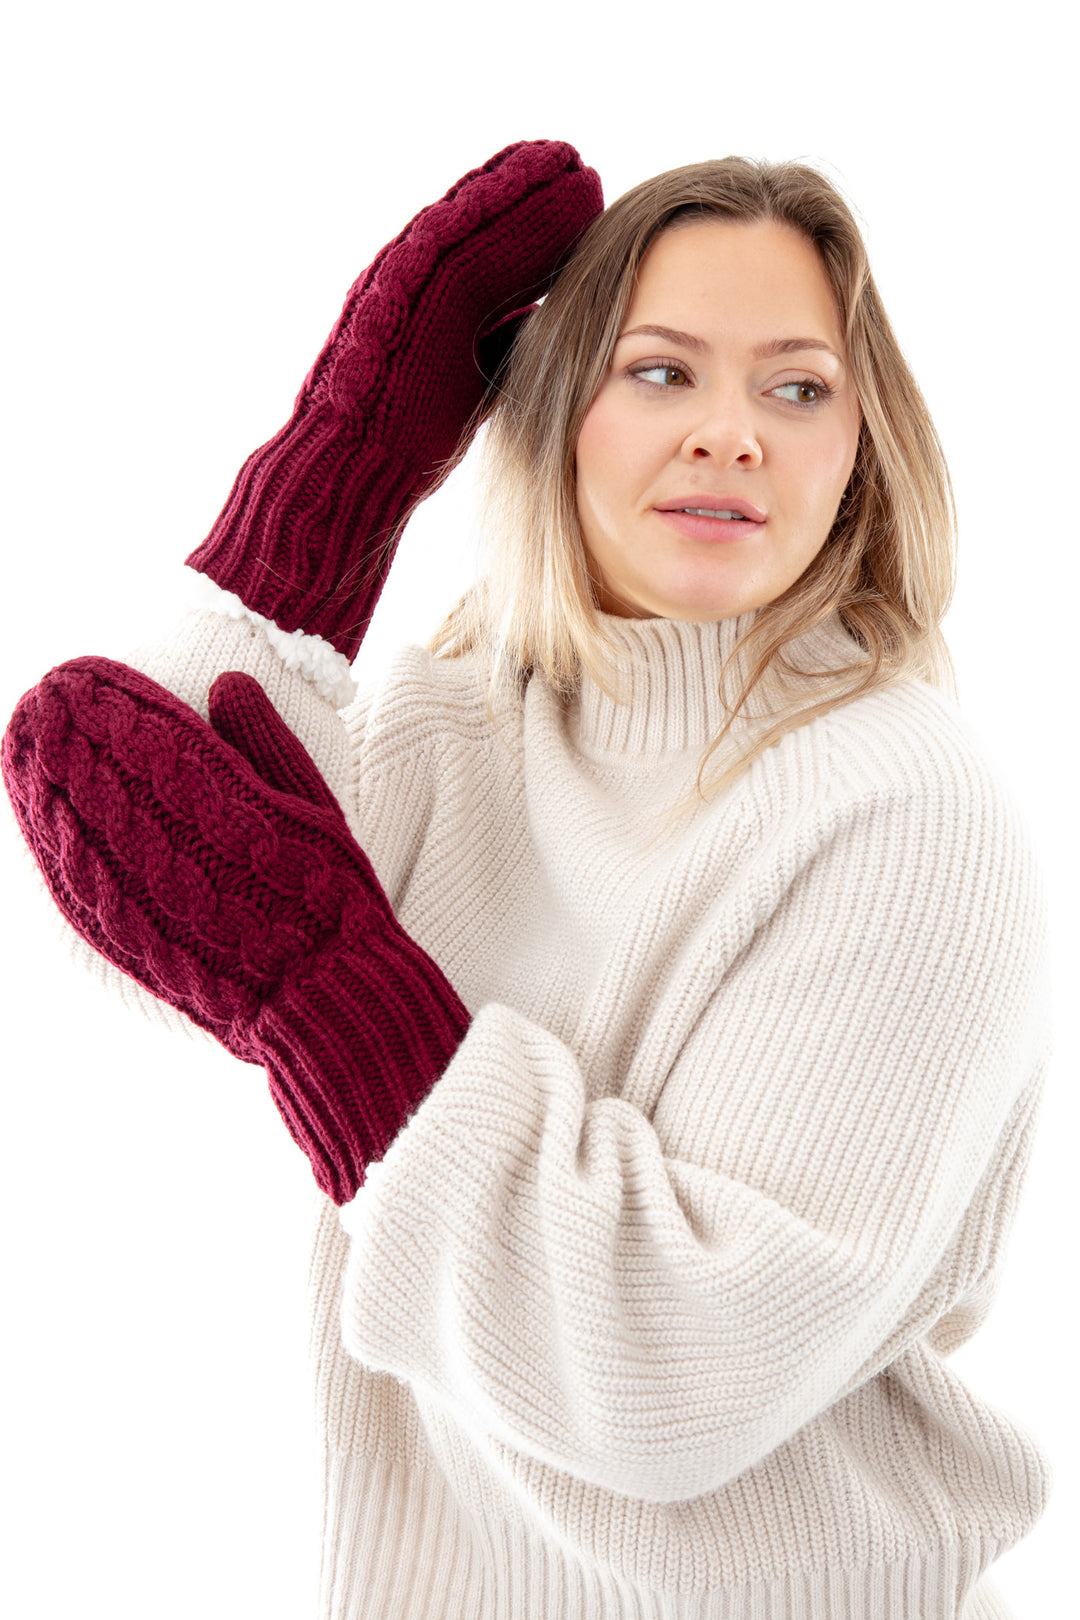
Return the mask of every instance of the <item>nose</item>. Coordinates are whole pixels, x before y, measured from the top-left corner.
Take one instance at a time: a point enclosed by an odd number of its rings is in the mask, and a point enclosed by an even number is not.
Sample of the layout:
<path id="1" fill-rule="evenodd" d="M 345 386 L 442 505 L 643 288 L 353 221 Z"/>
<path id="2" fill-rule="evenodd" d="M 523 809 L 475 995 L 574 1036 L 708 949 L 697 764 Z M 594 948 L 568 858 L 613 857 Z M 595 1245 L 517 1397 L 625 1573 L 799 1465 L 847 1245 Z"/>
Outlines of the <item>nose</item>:
<path id="1" fill-rule="evenodd" d="M 762 450 L 752 418 L 750 402 L 728 396 L 721 400 L 713 399 L 685 439 L 682 448 L 682 457 L 690 461 L 700 462 L 706 459 L 721 467 L 738 466 L 747 470 L 757 467 L 762 462 Z"/>

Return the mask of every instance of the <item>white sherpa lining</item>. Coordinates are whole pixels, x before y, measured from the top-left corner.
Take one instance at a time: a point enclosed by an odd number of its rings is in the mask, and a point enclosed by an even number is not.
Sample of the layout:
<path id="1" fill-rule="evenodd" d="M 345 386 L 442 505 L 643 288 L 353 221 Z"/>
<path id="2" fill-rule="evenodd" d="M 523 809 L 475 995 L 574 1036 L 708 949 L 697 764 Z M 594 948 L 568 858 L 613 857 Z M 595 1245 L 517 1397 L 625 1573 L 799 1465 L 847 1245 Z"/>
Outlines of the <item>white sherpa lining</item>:
<path id="1" fill-rule="evenodd" d="M 195 609 L 215 612 L 234 619 L 244 619 L 261 629 L 287 668 L 299 672 L 315 686 L 319 693 L 339 709 L 347 707 L 355 697 L 357 688 L 347 658 L 321 637 L 300 631 L 286 632 L 270 620 L 246 606 L 236 594 L 223 589 L 207 576 L 186 567 L 189 603 Z"/>

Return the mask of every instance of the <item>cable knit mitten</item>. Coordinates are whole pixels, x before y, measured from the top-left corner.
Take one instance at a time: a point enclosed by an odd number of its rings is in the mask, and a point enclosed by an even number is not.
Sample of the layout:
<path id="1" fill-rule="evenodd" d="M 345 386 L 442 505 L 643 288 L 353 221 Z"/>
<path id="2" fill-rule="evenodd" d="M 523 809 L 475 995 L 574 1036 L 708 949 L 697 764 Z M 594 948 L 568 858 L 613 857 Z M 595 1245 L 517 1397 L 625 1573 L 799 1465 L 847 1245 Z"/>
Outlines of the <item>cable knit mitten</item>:
<path id="1" fill-rule="evenodd" d="M 576 241 L 603 205 L 599 178 L 565 142 L 535 141 L 514 143 L 459 180 L 441 200 L 422 211 L 378 256 L 354 286 L 284 428 L 246 461 L 212 533 L 186 561 L 284 630 L 320 635 L 351 660 L 355 656 L 386 577 L 401 528 L 412 506 L 438 486 L 465 445 L 464 432 L 477 415 L 489 377 L 505 357 L 529 299 L 545 292 Z"/>
<path id="2" fill-rule="evenodd" d="M 384 891 L 317 767 L 252 677 L 234 671 L 219 677 L 209 693 L 212 725 L 150 678 L 122 664 L 89 656 L 60 665 L 20 700 L 3 741 L 2 770 L 17 818 L 58 906 L 76 930 L 112 963 L 216 1036 L 237 1058 L 265 1066 L 275 1100 L 293 1136 L 310 1157 L 319 1184 L 332 1200 L 346 1203 L 441 1074 L 469 1027 L 469 1014 L 437 964 L 399 925 Z"/>

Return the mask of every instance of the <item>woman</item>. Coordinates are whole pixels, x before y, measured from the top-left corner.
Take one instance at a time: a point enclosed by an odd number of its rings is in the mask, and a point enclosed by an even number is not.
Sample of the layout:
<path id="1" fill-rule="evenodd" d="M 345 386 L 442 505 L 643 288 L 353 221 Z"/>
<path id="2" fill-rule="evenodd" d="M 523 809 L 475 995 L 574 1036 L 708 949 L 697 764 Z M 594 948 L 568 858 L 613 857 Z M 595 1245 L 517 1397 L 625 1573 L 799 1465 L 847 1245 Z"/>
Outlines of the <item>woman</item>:
<path id="1" fill-rule="evenodd" d="M 660 175 L 597 216 L 598 185 L 569 147 L 523 142 L 471 174 L 389 246 L 353 290 L 285 428 L 247 462 L 211 535 L 188 562 L 207 579 L 208 605 L 138 671 L 98 658 L 61 665 L 20 702 L 4 742 L 5 781 L 55 900 L 108 961 L 268 1074 L 275 1099 L 326 1195 L 312 1272 L 319 1407 L 326 1444 L 322 1614 L 337 1617 L 810 1617 L 814 1620 L 984 1620 L 1007 1613 L 984 1571 L 1043 1511 L 1048 1469 L 1032 1439 L 962 1385 L 945 1359 L 985 1318 L 1028 1155 L 1045 1056 L 1042 898 L 1024 831 L 947 698 L 941 624 L 950 582 L 948 479 L 931 423 L 882 312 L 849 210 L 813 170 L 726 160 Z M 347 674 L 407 515 L 487 416 L 493 555 L 487 574 L 426 649 L 403 652 L 374 694 L 352 701 Z"/>

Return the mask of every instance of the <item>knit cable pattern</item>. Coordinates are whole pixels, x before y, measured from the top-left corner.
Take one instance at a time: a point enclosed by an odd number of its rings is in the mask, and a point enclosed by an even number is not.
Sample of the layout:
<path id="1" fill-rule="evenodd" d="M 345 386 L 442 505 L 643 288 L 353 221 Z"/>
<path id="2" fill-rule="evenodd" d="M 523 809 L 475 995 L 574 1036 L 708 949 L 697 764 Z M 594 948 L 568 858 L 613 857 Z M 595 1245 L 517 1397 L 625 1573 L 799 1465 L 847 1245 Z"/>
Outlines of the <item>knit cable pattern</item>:
<path id="1" fill-rule="evenodd" d="M 60 909 L 84 939 L 115 965 L 210 1032 L 236 1057 L 266 1066 L 273 1094 L 291 1132 L 311 1158 L 319 1186 L 339 1204 L 354 1196 L 368 1163 L 382 1153 L 446 1065 L 469 1025 L 469 1014 L 438 967 L 398 924 L 384 890 L 313 762 L 252 678 L 234 671 L 219 677 L 210 693 L 211 724 L 146 676 L 111 660 L 87 657 L 57 667 L 20 701 L 2 744 L 3 775 L 20 825 Z"/>
<path id="2" fill-rule="evenodd" d="M 457 182 L 443 198 L 417 215 L 360 276 L 300 392 L 290 422 L 246 460 L 211 534 L 186 561 L 284 630 L 322 636 L 350 659 L 355 656 L 389 570 L 400 529 L 412 506 L 441 483 L 463 445 L 464 434 L 534 297 L 546 290 L 582 232 L 603 205 L 599 178 L 566 142 L 538 141 L 513 143 Z"/>

